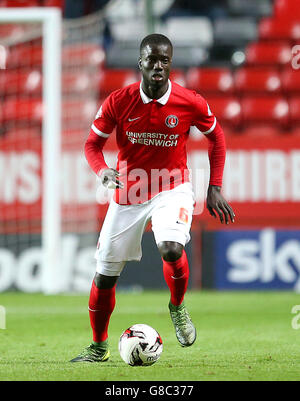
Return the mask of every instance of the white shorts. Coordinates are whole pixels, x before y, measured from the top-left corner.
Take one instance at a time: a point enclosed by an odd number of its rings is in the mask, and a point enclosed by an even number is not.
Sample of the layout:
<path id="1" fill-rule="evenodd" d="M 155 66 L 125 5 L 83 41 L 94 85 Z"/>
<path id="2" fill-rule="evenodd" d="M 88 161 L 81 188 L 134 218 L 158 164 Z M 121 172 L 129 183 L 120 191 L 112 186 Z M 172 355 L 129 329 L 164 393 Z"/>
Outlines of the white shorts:
<path id="1" fill-rule="evenodd" d="M 97 260 L 97 272 L 106 274 L 101 266 L 110 264 L 100 262 L 112 262 L 139 261 L 142 256 L 141 242 L 144 231 L 149 221 L 151 220 L 153 233 L 157 244 L 163 241 L 170 241 L 177 242 L 185 246 L 190 239 L 190 230 L 194 206 L 194 196 L 191 183 L 188 182 L 180 185 L 171 190 L 161 192 L 150 200 L 142 204 L 130 205 L 119 205 L 113 200 L 111 200 L 100 234 L 97 249 L 95 256 Z"/>

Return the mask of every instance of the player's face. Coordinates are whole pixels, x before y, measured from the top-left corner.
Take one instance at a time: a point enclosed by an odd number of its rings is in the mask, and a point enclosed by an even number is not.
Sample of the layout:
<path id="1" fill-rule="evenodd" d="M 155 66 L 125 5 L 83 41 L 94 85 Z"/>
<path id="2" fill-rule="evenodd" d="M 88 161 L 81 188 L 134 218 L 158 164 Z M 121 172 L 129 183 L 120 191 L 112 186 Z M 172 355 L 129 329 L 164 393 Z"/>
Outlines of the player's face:
<path id="1" fill-rule="evenodd" d="M 172 60 L 172 50 L 170 46 L 163 44 L 159 45 L 148 45 L 143 48 L 139 61 L 139 65 L 142 73 L 144 85 L 152 87 L 154 89 L 161 88 L 167 84 L 170 72 Z"/>

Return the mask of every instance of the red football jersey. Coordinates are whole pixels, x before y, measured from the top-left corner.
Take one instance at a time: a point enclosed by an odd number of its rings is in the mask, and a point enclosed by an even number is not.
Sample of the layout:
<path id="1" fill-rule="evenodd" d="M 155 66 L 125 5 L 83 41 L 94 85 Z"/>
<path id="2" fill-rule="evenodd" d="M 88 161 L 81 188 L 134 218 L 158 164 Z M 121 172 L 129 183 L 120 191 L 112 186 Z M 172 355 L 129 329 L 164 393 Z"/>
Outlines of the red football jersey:
<path id="1" fill-rule="evenodd" d="M 150 99 L 143 91 L 139 82 L 133 84 L 112 93 L 104 102 L 100 108 L 92 125 L 90 135 L 95 138 L 95 133 L 99 139 L 106 140 L 116 127 L 116 137 L 119 150 L 117 168 L 121 175 L 120 179 L 125 185 L 124 189 L 116 190 L 115 199 L 120 204 L 141 203 L 150 199 L 162 190 L 171 189 L 188 180 L 186 144 L 191 126 L 195 126 L 204 134 L 208 136 L 216 130 L 217 122 L 205 99 L 194 91 L 184 88 L 170 80 L 168 90 L 160 99 Z M 93 160 L 92 152 L 85 150 L 90 165 L 97 174 L 101 168 L 107 168 L 104 160 L 99 157 Z M 218 151 L 222 160 L 219 163 L 223 173 L 225 148 L 223 132 L 218 135 Z M 210 184 L 220 185 L 220 172 L 218 178 Z"/>

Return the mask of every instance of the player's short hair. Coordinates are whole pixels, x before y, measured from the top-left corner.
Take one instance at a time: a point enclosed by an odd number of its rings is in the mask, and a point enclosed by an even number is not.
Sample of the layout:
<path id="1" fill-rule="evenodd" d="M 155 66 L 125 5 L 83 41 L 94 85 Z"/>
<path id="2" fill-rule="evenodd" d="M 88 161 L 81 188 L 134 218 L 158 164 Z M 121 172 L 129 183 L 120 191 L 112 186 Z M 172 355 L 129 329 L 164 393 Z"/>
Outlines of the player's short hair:
<path id="1" fill-rule="evenodd" d="M 141 54 L 144 48 L 148 45 L 160 45 L 162 44 L 170 47 L 173 54 L 173 46 L 170 40 L 165 35 L 161 34 L 154 33 L 147 36 L 141 41 L 140 48 L 140 54 Z"/>

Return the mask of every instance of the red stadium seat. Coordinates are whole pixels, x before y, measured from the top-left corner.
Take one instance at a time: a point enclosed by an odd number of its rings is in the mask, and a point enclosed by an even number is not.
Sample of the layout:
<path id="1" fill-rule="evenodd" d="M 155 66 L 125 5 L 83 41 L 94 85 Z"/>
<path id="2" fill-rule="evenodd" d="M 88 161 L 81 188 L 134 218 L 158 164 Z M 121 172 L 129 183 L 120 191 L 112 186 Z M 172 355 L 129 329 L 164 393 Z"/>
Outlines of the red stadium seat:
<path id="1" fill-rule="evenodd" d="M 64 71 L 62 75 L 62 88 L 64 94 L 85 94 L 99 91 L 98 90 L 99 82 L 99 72 L 92 74 L 85 71 L 81 69 L 77 71 Z"/>
<path id="2" fill-rule="evenodd" d="M 83 66 L 98 67 L 103 65 L 105 61 L 105 53 L 102 47 L 97 44 L 89 43 L 84 43 L 64 46 L 62 53 L 62 61 L 64 66 Z"/>
<path id="3" fill-rule="evenodd" d="M 5 101 L 2 105 L 0 113 L 0 121 L 3 123 L 11 122 L 16 123 L 21 122 L 38 123 L 42 123 L 42 116 L 43 112 L 42 103 L 41 99 L 17 99 L 13 98 Z"/>
<path id="4" fill-rule="evenodd" d="M 209 106 L 211 110 L 215 115 L 222 126 L 232 128 L 238 127 L 241 121 L 241 108 L 240 103 L 238 99 L 232 96 L 224 96 L 220 97 L 208 97 L 207 99 Z"/>
<path id="5" fill-rule="evenodd" d="M 31 149 L 35 148 L 40 149 L 41 145 L 42 132 L 41 127 L 21 127 L 15 126 L 6 132 L 4 137 L 7 144 L 9 145 L 13 142 L 15 150 L 25 150 L 29 145 Z"/>
<path id="6" fill-rule="evenodd" d="M 276 41 L 274 42 L 262 42 L 252 43 L 247 46 L 245 54 L 246 58 L 246 65 L 271 65 L 273 66 L 278 65 L 285 65 L 291 62 L 291 46 L 289 42 L 280 42 Z"/>
<path id="7" fill-rule="evenodd" d="M 273 125 L 263 124 L 255 125 L 255 124 L 248 127 L 247 128 L 247 124 L 244 129 L 240 132 L 242 136 L 262 138 L 274 137 L 274 138 L 279 136 L 282 135 L 283 131 L 277 127 Z"/>
<path id="8" fill-rule="evenodd" d="M 44 0 L 43 5 L 45 7 L 57 7 L 63 9 L 64 7 L 65 0 Z"/>
<path id="9" fill-rule="evenodd" d="M 261 124 L 266 123 L 270 125 L 278 126 L 282 128 L 286 128 L 289 123 L 289 107 L 288 103 L 284 97 L 278 96 L 258 96 L 260 97 L 253 96 L 249 96 L 241 100 L 242 111 L 243 121 L 244 127 L 254 123 L 257 124 Z"/>
<path id="10" fill-rule="evenodd" d="M 170 73 L 170 80 L 175 82 L 184 87 L 186 87 L 186 77 L 184 71 L 177 69 L 172 69 Z"/>
<path id="11" fill-rule="evenodd" d="M 98 105 L 96 101 L 92 99 L 84 99 L 82 100 L 64 100 L 62 106 L 63 114 L 62 112 L 63 122 L 62 120 L 64 130 L 73 128 L 80 129 L 82 128 L 88 130 L 90 127 L 94 119 L 98 109 Z"/>
<path id="12" fill-rule="evenodd" d="M 41 4 L 42 3 L 38 0 L 2 0 L 0 6 L 3 7 L 39 7 Z"/>
<path id="13" fill-rule="evenodd" d="M 291 20 L 300 18 L 299 17 L 299 1 L 297 0 L 275 0 L 274 3 L 273 7 L 274 11 L 274 17 L 277 19 L 282 19 L 282 18 Z"/>
<path id="14" fill-rule="evenodd" d="M 99 46 L 94 44 L 87 43 L 85 44 L 65 46 L 62 52 L 62 62 L 64 67 L 72 67 L 76 66 L 81 67 L 97 67 L 102 66 L 105 60 L 105 54 L 103 49 Z M 42 42 L 36 41 L 31 44 L 24 44 L 14 47 L 10 50 L 7 62 L 8 68 L 13 68 L 21 66 L 25 66 L 34 67 L 42 65 L 43 51 L 41 43 Z"/>
<path id="15" fill-rule="evenodd" d="M 34 68 L 42 66 L 42 61 L 43 53 L 42 46 L 40 42 L 36 42 L 33 44 L 24 44 L 14 47 L 9 51 L 7 59 L 7 68 L 26 67 Z"/>
<path id="16" fill-rule="evenodd" d="M 258 29 L 259 33 L 259 38 L 262 40 L 300 40 L 300 15 L 297 20 L 281 19 L 265 18 L 260 21 Z"/>
<path id="17" fill-rule="evenodd" d="M 100 83 L 99 85 L 100 95 L 102 98 L 108 95 L 115 90 L 119 89 L 137 81 L 137 75 L 135 71 L 131 69 L 108 69 L 100 72 Z"/>
<path id="18" fill-rule="evenodd" d="M 298 125 L 300 122 L 300 97 L 296 96 L 298 97 L 294 97 L 289 100 L 290 114 L 290 118 L 292 126 L 292 129 L 296 128 L 295 125 L 296 124 Z"/>
<path id="19" fill-rule="evenodd" d="M 288 66 L 282 73 L 282 85 L 283 89 L 287 94 L 287 95 L 296 93 L 300 94 L 300 70 L 295 70 L 290 67 L 292 66 Z"/>
<path id="20" fill-rule="evenodd" d="M 29 95 L 27 94 L 36 95 L 41 95 L 42 83 L 42 77 L 41 72 L 37 70 L 29 71 L 16 71 L 4 70 L 0 75 L 0 94 L 5 96 L 14 94 L 18 94 L 22 96 L 22 94 Z"/>
<path id="21" fill-rule="evenodd" d="M 234 76 L 235 87 L 237 92 L 241 94 L 248 93 L 279 93 L 281 90 L 281 81 L 279 72 L 275 69 L 273 69 L 266 67 L 243 67 L 238 69 Z"/>
<path id="22" fill-rule="evenodd" d="M 21 38 L 26 30 L 26 26 L 25 25 L 17 24 L 19 25 L 11 24 L 0 24 L 0 37 L 2 41 L 5 38 L 13 38 L 15 41 L 17 38 Z M 0 6 L 1 8 L 1 4 Z"/>
<path id="23" fill-rule="evenodd" d="M 188 70 L 186 77 L 187 85 L 188 88 L 193 89 L 201 93 L 206 94 L 213 94 L 217 95 L 224 94 L 228 94 L 232 93 L 234 88 L 233 84 L 233 80 L 231 70 L 226 68 L 192 68 Z"/>

